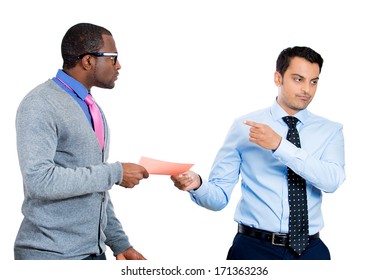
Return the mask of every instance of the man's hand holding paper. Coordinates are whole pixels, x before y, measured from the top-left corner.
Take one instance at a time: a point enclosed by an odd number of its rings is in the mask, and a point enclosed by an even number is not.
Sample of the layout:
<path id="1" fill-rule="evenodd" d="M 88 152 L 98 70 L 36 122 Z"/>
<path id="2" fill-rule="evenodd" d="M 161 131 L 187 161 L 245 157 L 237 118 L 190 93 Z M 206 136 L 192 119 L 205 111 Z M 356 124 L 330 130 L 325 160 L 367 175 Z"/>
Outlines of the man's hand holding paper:
<path id="1" fill-rule="evenodd" d="M 199 176 L 199 175 L 192 171 L 187 171 L 185 173 L 170 177 L 174 184 L 177 188 L 183 191 L 186 191 L 195 190 L 199 188 L 201 184 L 201 180 Z"/>
<path id="2" fill-rule="evenodd" d="M 134 186 L 139 184 L 140 180 L 150 177 L 148 172 L 143 166 L 132 163 L 122 163 L 123 172 L 123 176 L 122 181 L 118 184 L 126 188 L 133 188 Z"/>

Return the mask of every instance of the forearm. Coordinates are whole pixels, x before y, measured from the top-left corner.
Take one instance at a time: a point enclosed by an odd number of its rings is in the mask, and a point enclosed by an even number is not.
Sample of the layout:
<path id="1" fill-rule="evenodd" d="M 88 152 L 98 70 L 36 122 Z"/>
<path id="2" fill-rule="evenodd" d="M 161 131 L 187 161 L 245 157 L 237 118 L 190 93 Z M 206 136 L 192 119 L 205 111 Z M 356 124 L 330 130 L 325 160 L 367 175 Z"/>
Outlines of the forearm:
<path id="1" fill-rule="evenodd" d="M 40 199 L 47 199 L 52 200 L 69 198 L 95 192 L 102 192 L 110 189 L 113 185 L 121 180 L 121 167 L 120 163 L 108 164 L 102 164 L 88 167 L 68 168 L 57 166 L 48 162 L 40 162 L 38 165 L 38 163 L 26 166 L 22 171 L 26 194 L 28 196 Z"/>
<path id="2" fill-rule="evenodd" d="M 325 192 L 333 192 L 342 184 L 345 179 L 344 160 L 343 141 L 341 145 L 341 140 L 335 142 L 328 146 L 323 154 L 318 158 L 308 153 L 306 150 L 298 148 L 289 142 L 283 139 L 277 151 L 275 151 L 274 156 L 298 174 L 317 188 Z"/>
<path id="3" fill-rule="evenodd" d="M 226 207 L 229 201 L 229 196 L 227 191 L 220 186 L 217 185 L 217 180 L 212 180 L 209 182 L 203 179 L 202 178 L 202 183 L 200 187 L 196 190 L 190 191 L 191 198 L 197 205 L 201 206 L 210 210 L 217 211 L 221 210 Z M 234 184 L 232 187 L 233 188 Z"/>

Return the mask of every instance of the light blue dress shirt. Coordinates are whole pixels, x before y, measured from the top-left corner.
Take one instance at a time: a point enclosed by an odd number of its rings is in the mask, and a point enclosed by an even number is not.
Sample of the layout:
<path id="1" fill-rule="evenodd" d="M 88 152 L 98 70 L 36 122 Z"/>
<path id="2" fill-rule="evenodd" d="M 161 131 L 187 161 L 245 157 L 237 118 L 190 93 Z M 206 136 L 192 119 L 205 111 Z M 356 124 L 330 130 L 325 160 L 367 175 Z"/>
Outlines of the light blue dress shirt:
<path id="1" fill-rule="evenodd" d="M 208 181 L 203 180 L 201 187 L 195 191 L 190 191 L 192 200 L 199 205 L 212 210 L 221 210 L 228 204 L 233 189 L 241 177 L 241 191 L 242 195 L 235 211 L 235 221 L 248 226 L 273 232 L 288 233 L 289 208 L 287 178 L 287 166 L 306 180 L 306 184 L 309 215 L 309 235 L 315 234 L 320 231 L 324 225 L 321 209 L 322 197 L 322 192 L 332 193 L 345 181 L 345 170 L 344 141 L 342 125 L 313 114 L 306 109 L 299 112 L 295 116 L 300 120 L 297 125 L 301 141 L 301 148 L 298 148 L 286 139 L 288 125 L 281 119 L 288 114 L 275 101 L 272 107 L 250 113 L 235 120 L 228 133 L 223 145 L 216 156 Z M 277 151 L 271 151 L 249 141 L 249 127 L 243 123 L 244 119 L 266 124 L 283 137 Z"/>

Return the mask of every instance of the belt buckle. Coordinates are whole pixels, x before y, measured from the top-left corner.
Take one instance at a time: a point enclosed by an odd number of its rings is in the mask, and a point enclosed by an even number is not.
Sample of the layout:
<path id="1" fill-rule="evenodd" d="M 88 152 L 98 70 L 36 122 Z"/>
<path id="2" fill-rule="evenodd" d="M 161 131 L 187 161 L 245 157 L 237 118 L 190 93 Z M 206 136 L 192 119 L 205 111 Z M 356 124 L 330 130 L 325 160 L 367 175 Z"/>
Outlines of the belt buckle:
<path id="1" fill-rule="evenodd" d="M 271 241 L 272 245 L 279 246 L 286 246 L 286 243 L 277 243 L 275 239 L 277 237 L 282 237 L 287 238 L 287 234 L 276 233 L 272 233 L 272 239 Z"/>

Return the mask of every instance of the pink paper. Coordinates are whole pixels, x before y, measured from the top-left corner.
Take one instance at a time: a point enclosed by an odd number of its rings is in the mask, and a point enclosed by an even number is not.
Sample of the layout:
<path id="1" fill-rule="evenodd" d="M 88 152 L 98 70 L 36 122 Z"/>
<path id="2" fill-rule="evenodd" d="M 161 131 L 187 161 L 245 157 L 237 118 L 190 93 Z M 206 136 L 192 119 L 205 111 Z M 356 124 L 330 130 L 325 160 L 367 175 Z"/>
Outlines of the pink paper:
<path id="1" fill-rule="evenodd" d="M 149 174 L 164 175 L 178 175 L 187 171 L 195 164 L 177 163 L 170 162 L 158 160 L 142 156 L 139 162 L 139 165 L 141 165 L 147 170 Z"/>

